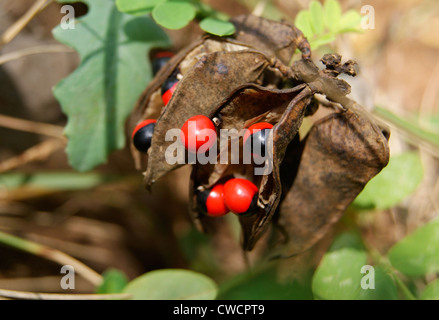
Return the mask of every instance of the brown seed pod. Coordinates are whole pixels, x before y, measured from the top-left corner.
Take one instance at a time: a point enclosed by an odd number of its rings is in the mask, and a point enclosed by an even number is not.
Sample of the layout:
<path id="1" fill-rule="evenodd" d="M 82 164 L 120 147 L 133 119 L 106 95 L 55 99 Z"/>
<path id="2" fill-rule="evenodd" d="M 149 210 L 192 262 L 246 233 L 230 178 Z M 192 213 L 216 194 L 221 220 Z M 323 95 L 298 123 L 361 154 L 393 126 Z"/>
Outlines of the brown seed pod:
<path id="1" fill-rule="evenodd" d="M 306 138 L 298 149 L 300 154 L 300 162 L 297 168 L 297 173 L 288 172 L 288 167 L 284 165 L 281 171 L 284 175 L 284 180 L 290 179 L 292 184 L 289 190 L 284 190 L 285 194 L 280 207 L 277 225 L 282 229 L 287 245 L 282 252 L 282 256 L 291 256 L 302 252 L 308 249 L 324 236 L 329 230 L 341 217 L 347 208 L 364 187 L 368 181 L 381 171 L 387 164 L 389 160 L 389 151 L 386 137 L 382 134 L 381 130 L 366 117 L 351 110 L 331 114 L 315 123 Z M 298 158 L 297 153 L 286 155 L 294 159 Z"/>
<path id="2" fill-rule="evenodd" d="M 232 19 L 237 31 L 233 37 L 224 38 L 206 36 L 176 55 L 157 75 L 141 96 L 129 122 L 128 133 L 143 119 L 157 119 L 151 146 L 147 154 L 141 154 L 131 145 L 131 149 L 138 169 L 145 170 L 145 185 L 148 189 L 161 177 L 184 164 L 186 155 L 182 154 L 176 163 L 168 163 L 165 153 L 175 141 L 165 141 L 169 129 L 180 129 L 187 120 L 196 115 L 203 115 L 216 120 L 217 129 L 234 129 L 237 133 L 257 122 L 268 122 L 272 124 L 271 170 L 261 175 L 255 175 L 256 164 L 233 163 L 230 155 L 226 163 L 193 164 L 190 186 L 191 197 L 190 210 L 191 216 L 199 229 L 205 231 L 219 226 L 218 222 L 200 212 L 196 199 L 197 192 L 207 189 L 232 177 L 244 177 L 258 186 L 257 205 L 252 215 L 239 216 L 242 232 L 242 248 L 251 251 L 272 222 L 281 230 L 287 244 L 278 255 L 287 256 L 306 250 L 322 237 L 339 218 L 368 181 L 387 164 L 389 153 L 386 137 L 357 103 L 346 97 L 350 90 L 350 84 L 336 77 L 342 73 L 354 76 L 357 72 L 356 63 L 350 60 L 343 65 L 338 54 L 325 55 L 322 60 L 326 68 L 321 71 L 310 59 L 309 44 L 297 28 L 287 23 L 276 22 L 253 16 L 240 16 Z M 314 113 L 319 105 L 313 97 L 317 93 L 323 94 L 329 102 L 339 106 L 337 112 L 317 122 L 304 140 L 300 141 L 298 134 L 303 118 Z M 167 105 L 163 106 L 160 89 L 163 83 L 175 72 L 179 72 L 179 83 Z M 220 145 L 218 158 L 236 146 L 242 150 L 242 139 L 231 139 L 226 145 Z M 296 49 L 302 51 L 302 59 L 287 67 Z M 286 83 L 292 84 L 293 88 L 282 89 Z"/>

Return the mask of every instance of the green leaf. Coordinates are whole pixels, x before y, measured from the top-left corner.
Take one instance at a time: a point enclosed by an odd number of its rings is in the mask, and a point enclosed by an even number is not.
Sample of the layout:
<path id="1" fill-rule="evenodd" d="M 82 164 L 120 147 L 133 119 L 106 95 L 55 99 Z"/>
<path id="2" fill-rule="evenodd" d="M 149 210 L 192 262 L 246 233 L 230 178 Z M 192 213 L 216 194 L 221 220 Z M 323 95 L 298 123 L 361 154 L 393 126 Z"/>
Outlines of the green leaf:
<path id="1" fill-rule="evenodd" d="M 167 0 L 116 0 L 116 5 L 119 11 L 129 14 L 134 15 L 144 15 L 150 13 L 153 8 L 158 4 Z"/>
<path id="2" fill-rule="evenodd" d="M 374 282 L 374 288 L 361 289 L 356 299 L 361 300 L 398 300 L 398 291 L 395 283 L 391 275 L 385 272 L 381 266 L 375 266 L 373 270 Z M 365 276 L 370 275 L 370 271 L 362 275 Z"/>
<path id="3" fill-rule="evenodd" d="M 326 0 L 324 4 L 324 10 L 325 24 L 328 29 L 332 32 L 337 32 L 340 22 L 342 14 L 342 10 L 340 5 L 338 1 L 336 0 Z"/>
<path id="4" fill-rule="evenodd" d="M 314 33 L 311 27 L 310 20 L 310 16 L 308 11 L 303 10 L 298 13 L 296 17 L 295 22 L 296 27 L 300 29 L 306 38 L 311 39 Z"/>
<path id="5" fill-rule="evenodd" d="M 68 118 L 65 133 L 69 139 L 67 149 L 70 164 L 79 171 L 85 171 L 105 162 L 110 152 L 123 147 L 125 143 L 124 125 L 127 117 L 131 112 L 137 98 L 151 79 L 151 68 L 146 56 L 147 52 L 153 47 L 164 47 L 169 46 L 169 40 L 164 32 L 149 17 L 135 17 L 121 13 L 117 9 L 113 0 L 84 0 L 90 10 L 85 17 L 76 20 L 75 29 L 64 29 L 59 26 L 53 30 L 54 37 L 60 42 L 72 47 L 79 53 L 81 60 L 79 67 L 68 77 L 60 81 L 54 88 L 54 94 Z"/>
<path id="6" fill-rule="evenodd" d="M 421 160 L 417 152 L 407 152 L 391 157 L 388 165 L 375 177 L 368 183 L 364 189 L 354 201 L 354 205 L 360 208 L 367 208 L 388 209 L 398 204 L 408 196 L 414 192 L 421 181 L 423 177 L 423 169 Z"/>
<path id="7" fill-rule="evenodd" d="M 219 36 L 226 36 L 231 35 L 235 33 L 235 28 L 233 24 L 227 21 L 225 21 L 209 17 L 204 19 L 199 24 L 201 29 L 209 33 Z"/>
<path id="8" fill-rule="evenodd" d="M 131 281 L 124 289 L 124 293 L 131 293 L 134 300 L 214 300 L 217 294 L 217 285 L 209 278 L 202 274 L 187 270 L 177 269 L 163 269 L 149 272 Z"/>
<path id="9" fill-rule="evenodd" d="M 310 24 L 312 29 L 315 34 L 320 34 L 324 32 L 324 19 L 325 19 L 324 15 L 323 8 L 320 2 L 316 0 L 312 0 L 309 6 Z"/>
<path id="10" fill-rule="evenodd" d="M 358 238 L 354 238 L 350 233 L 337 238 L 332 245 L 330 251 L 325 254 L 320 263 L 312 279 L 312 290 L 315 297 L 319 299 L 332 300 L 336 300 L 355 299 L 359 296 L 361 288 L 361 280 L 363 276 L 361 272 L 362 267 L 367 264 L 367 256 L 364 250 L 359 249 Z"/>
<path id="11" fill-rule="evenodd" d="M 323 35 L 311 40 L 310 43 L 312 51 L 313 50 L 315 50 L 320 47 L 333 42 L 337 39 L 336 38 L 333 34 L 325 34 L 327 35 Z"/>
<path id="12" fill-rule="evenodd" d="M 423 300 L 439 300 L 439 279 L 436 279 L 436 280 L 428 284 L 422 293 L 420 297 Z"/>
<path id="13" fill-rule="evenodd" d="M 360 31 L 361 18 L 362 18 L 360 14 L 356 11 L 354 10 L 350 10 L 345 13 L 342 16 L 340 20 L 338 32 L 340 33 L 351 32 L 356 32 Z"/>
<path id="14" fill-rule="evenodd" d="M 109 269 L 103 273 L 103 281 L 101 285 L 97 289 L 96 293 L 100 294 L 121 293 L 127 284 L 128 280 L 126 276 L 123 272 L 116 269 Z"/>
<path id="15" fill-rule="evenodd" d="M 180 0 L 169 0 L 169 1 L 161 3 L 154 7 L 152 12 L 152 16 L 157 23 L 164 27 L 168 29 L 180 29 L 184 27 L 191 21 L 195 18 L 196 14 L 196 8 L 190 3 L 186 1 Z"/>
<path id="16" fill-rule="evenodd" d="M 412 233 L 401 240 L 390 249 L 388 256 L 392 265 L 401 272 L 409 276 L 421 276 L 434 273 L 439 272 L 439 219 L 436 219 L 419 228 Z"/>
<path id="17" fill-rule="evenodd" d="M 218 299 L 221 300 L 311 300 L 313 297 L 311 290 L 311 275 L 301 276 L 300 281 L 296 280 L 280 280 L 274 267 L 267 270 L 247 272 L 233 277 L 221 284 Z"/>

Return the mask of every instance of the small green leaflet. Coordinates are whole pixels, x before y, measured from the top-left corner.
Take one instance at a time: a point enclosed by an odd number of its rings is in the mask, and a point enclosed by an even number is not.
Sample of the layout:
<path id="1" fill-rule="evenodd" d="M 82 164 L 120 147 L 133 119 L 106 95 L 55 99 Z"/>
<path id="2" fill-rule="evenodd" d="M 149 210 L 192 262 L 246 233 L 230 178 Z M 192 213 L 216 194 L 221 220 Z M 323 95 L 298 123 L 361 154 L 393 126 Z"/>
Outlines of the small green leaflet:
<path id="1" fill-rule="evenodd" d="M 379 174 L 370 181 L 354 201 L 354 205 L 360 208 L 369 209 L 373 208 L 380 209 L 388 209 L 398 204 L 407 197 L 414 192 L 421 181 L 423 177 L 423 166 L 418 152 L 406 152 L 398 155 L 391 156 L 389 163 Z"/>
<path id="2" fill-rule="evenodd" d="M 196 14 L 196 10 L 195 6 L 190 3 L 186 1 L 180 0 L 169 0 L 156 5 L 152 11 L 152 16 L 157 23 L 164 27 L 168 29 L 181 29 L 187 25 L 195 18 Z"/>
<path id="3" fill-rule="evenodd" d="M 312 283 L 313 294 L 316 299 L 335 300 L 394 300 L 398 298 L 397 288 L 391 276 L 380 266 L 372 266 L 368 265 L 367 253 L 359 237 L 352 233 L 343 233 L 336 238 L 329 251 L 325 254 L 313 276 Z"/>
<path id="4" fill-rule="evenodd" d="M 225 21 L 209 17 L 204 19 L 200 22 L 200 28 L 205 31 L 212 34 L 216 35 L 221 36 L 231 35 L 235 33 L 235 28 L 233 24 L 227 21 Z"/>
<path id="5" fill-rule="evenodd" d="M 124 147 L 125 141 L 124 123 L 131 112 L 137 98 L 151 79 L 151 67 L 146 55 L 152 47 L 166 47 L 170 45 L 167 35 L 148 17 L 137 17 L 119 12 L 116 7 L 114 0 L 84 0 L 90 10 L 85 17 L 76 20 L 75 29 L 64 29 L 59 26 L 53 30 L 54 37 L 60 42 L 72 47 L 79 53 L 81 60 L 79 67 L 70 75 L 55 86 L 54 93 L 68 119 L 65 133 L 68 138 L 67 152 L 70 164 L 78 171 L 87 171 L 100 164 L 105 163 L 110 152 Z"/>
<path id="6" fill-rule="evenodd" d="M 401 240 L 390 249 L 388 256 L 393 266 L 406 275 L 414 277 L 418 276 L 422 276 L 439 272 L 439 219 L 435 219 L 419 228 Z"/>
<path id="7" fill-rule="evenodd" d="M 307 38 L 313 50 L 330 43 L 334 41 L 337 35 L 348 32 L 360 32 L 361 15 L 355 10 L 351 9 L 342 14 L 341 8 L 339 2 L 336 0 L 325 0 L 323 7 L 320 2 L 316 0 L 312 0 L 309 5 L 309 9 L 300 11 L 297 15 L 295 20 L 295 24 L 304 34 Z"/>
<path id="8" fill-rule="evenodd" d="M 149 272 L 140 276 L 132 281 L 125 287 L 124 292 L 132 294 L 134 300 L 211 300 L 215 299 L 218 290 L 215 282 L 205 275 L 188 270 L 178 269 L 162 269 Z"/>
<path id="9" fill-rule="evenodd" d="M 125 13 L 135 15 L 142 15 L 150 13 L 155 22 L 165 28 L 175 30 L 183 28 L 196 18 L 201 19 L 200 24 L 201 29 L 209 33 L 219 36 L 226 36 L 231 35 L 235 32 L 235 28 L 233 24 L 227 21 L 228 16 L 221 12 L 217 11 L 205 3 L 201 2 L 186 0 L 116 0 L 118 10 Z"/>

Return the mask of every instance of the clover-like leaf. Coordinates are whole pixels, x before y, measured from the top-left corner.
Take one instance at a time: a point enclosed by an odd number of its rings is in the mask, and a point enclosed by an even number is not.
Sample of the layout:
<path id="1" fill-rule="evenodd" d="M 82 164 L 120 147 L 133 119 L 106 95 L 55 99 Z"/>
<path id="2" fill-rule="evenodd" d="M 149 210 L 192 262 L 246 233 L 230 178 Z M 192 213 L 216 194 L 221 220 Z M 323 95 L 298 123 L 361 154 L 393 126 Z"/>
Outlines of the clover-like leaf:
<path id="1" fill-rule="evenodd" d="M 143 15 L 151 12 L 154 7 L 160 3 L 165 1 L 167 0 L 116 0 L 116 5 L 119 11 L 133 15 Z"/>
<path id="2" fill-rule="evenodd" d="M 309 8 L 310 20 L 310 22 L 311 26 L 315 34 L 319 34 L 323 32 L 324 30 L 324 15 L 323 8 L 321 4 L 321 3 L 316 0 L 311 1 Z"/>
<path id="3" fill-rule="evenodd" d="M 361 16 L 357 11 L 353 10 L 350 10 L 345 13 L 344 13 L 340 19 L 339 28 L 338 32 L 342 33 L 347 32 L 357 32 L 361 29 L 359 29 L 361 21 Z"/>
<path id="4" fill-rule="evenodd" d="M 436 279 L 436 280 L 428 284 L 425 288 L 420 297 L 423 300 L 439 300 L 439 279 Z"/>
<path id="5" fill-rule="evenodd" d="M 152 16 L 157 23 L 164 27 L 168 29 L 180 29 L 184 27 L 195 18 L 197 11 L 194 5 L 193 5 L 187 1 L 179 0 L 168 0 L 170 1 L 163 2 L 154 7 L 152 12 Z"/>
<path id="6" fill-rule="evenodd" d="M 202 274 L 187 270 L 177 269 L 163 269 L 146 273 L 133 280 L 125 287 L 124 292 L 132 294 L 133 300 L 210 300 L 215 299 L 218 290 L 215 282 L 208 277 Z"/>
<path id="7" fill-rule="evenodd" d="M 208 33 L 220 36 L 224 36 L 231 35 L 235 33 L 235 28 L 233 24 L 227 21 L 225 21 L 217 19 L 210 17 L 203 19 L 200 23 L 200 28 Z"/>
<path id="8" fill-rule="evenodd" d="M 408 152 L 398 155 L 392 156 L 387 167 L 368 183 L 364 189 L 355 200 L 354 205 L 363 208 L 367 208 L 388 209 L 398 204 L 408 196 L 413 193 L 419 184 L 423 177 L 423 167 L 418 153 L 414 152 Z"/>
<path id="9" fill-rule="evenodd" d="M 339 245 L 337 239 L 332 246 L 338 248 L 335 250 L 330 250 L 323 258 L 313 277 L 312 286 L 313 293 L 317 299 L 323 299 L 334 300 L 343 299 L 355 299 L 359 296 L 361 288 L 361 280 L 363 276 L 361 272 L 362 267 L 367 264 L 367 256 L 365 251 L 361 250 L 356 247 Z"/>
<path id="10" fill-rule="evenodd" d="M 77 19 L 75 29 L 64 29 L 59 26 L 53 30 L 54 37 L 59 41 L 73 48 L 79 53 L 81 60 L 79 67 L 70 75 L 58 83 L 54 89 L 54 94 L 60 103 L 63 111 L 69 117 L 65 132 L 69 140 L 67 150 L 70 164 L 77 170 L 85 171 L 105 162 L 110 152 L 123 147 L 125 142 L 124 127 L 125 120 L 130 113 L 137 98 L 151 78 L 151 69 L 146 57 L 150 48 L 158 46 L 169 46 L 169 41 L 165 33 L 148 17 L 136 17 L 122 13 L 118 11 L 113 0 L 83 0 L 90 7 L 87 16 Z"/>
<path id="11" fill-rule="evenodd" d="M 342 14 L 341 6 L 337 0 L 326 0 L 324 4 L 324 14 L 326 27 L 332 32 L 336 32 L 338 29 L 339 24 Z"/>
<path id="12" fill-rule="evenodd" d="M 427 274 L 431 274 L 439 272 L 439 219 L 436 219 L 419 228 L 409 235 L 400 241 L 390 249 L 388 256 L 393 266 L 403 273 L 409 276 L 422 276 Z"/>
<path id="13" fill-rule="evenodd" d="M 304 35 L 308 38 L 312 37 L 313 33 L 313 31 L 311 27 L 310 19 L 310 15 L 308 11 L 303 10 L 298 13 L 295 20 L 295 25 L 302 31 Z"/>
<path id="14" fill-rule="evenodd" d="M 109 269 L 103 273 L 103 282 L 98 288 L 96 292 L 97 293 L 103 294 L 118 293 L 122 292 L 122 291 L 127 284 L 128 280 L 126 276 L 123 272 L 116 269 Z"/>

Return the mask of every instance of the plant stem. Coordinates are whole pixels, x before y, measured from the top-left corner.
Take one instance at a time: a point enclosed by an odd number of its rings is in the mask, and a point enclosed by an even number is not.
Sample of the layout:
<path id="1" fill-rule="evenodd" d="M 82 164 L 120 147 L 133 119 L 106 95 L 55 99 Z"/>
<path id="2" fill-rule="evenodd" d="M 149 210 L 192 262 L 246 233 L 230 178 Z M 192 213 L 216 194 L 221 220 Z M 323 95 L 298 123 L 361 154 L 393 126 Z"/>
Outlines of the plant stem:
<path id="1" fill-rule="evenodd" d="M 30 292 L 0 289 L 0 297 L 3 297 L 15 299 L 38 300 L 102 300 L 125 299 L 131 299 L 131 294 L 122 293 L 120 294 L 66 294 L 44 293 Z"/>
<path id="2" fill-rule="evenodd" d="M 11 129 L 23 131 L 40 134 L 53 137 L 60 138 L 64 140 L 67 139 L 63 135 L 63 127 L 50 124 L 26 120 L 8 116 L 0 114 L 0 126 Z"/>
<path id="3" fill-rule="evenodd" d="M 58 139 L 51 139 L 42 142 L 29 148 L 19 155 L 5 160 L 0 162 L 0 173 L 6 172 L 21 166 L 30 162 L 37 161 L 45 159 L 53 153 L 61 148 L 65 146 L 65 141 Z"/>
<path id="4" fill-rule="evenodd" d="M 421 144 L 426 145 L 427 149 L 428 150 L 438 157 L 439 157 L 439 140 L 436 134 L 425 130 L 410 122 L 395 115 L 389 111 L 383 108 L 376 106 L 372 113 L 378 120 L 388 124 L 390 126 L 397 130 L 401 131 L 407 138 L 408 140 L 416 145 Z"/>
<path id="5" fill-rule="evenodd" d="M 16 51 L 0 56 L 0 65 L 4 64 L 4 63 L 19 59 L 26 56 L 30 55 L 46 53 L 71 53 L 75 52 L 75 51 L 63 45 L 44 45 L 42 46 L 36 46 Z"/>
<path id="6" fill-rule="evenodd" d="M 0 49 L 6 44 L 13 40 L 26 26 L 31 20 L 54 0 L 37 0 L 34 4 L 25 14 L 12 25 L 1 35 L 0 40 Z"/>
<path id="7" fill-rule="evenodd" d="M 60 264 L 61 265 L 69 265 L 73 267 L 75 271 L 95 286 L 99 286 L 102 282 L 102 276 L 81 262 L 70 256 L 58 250 L 24 239 L 14 236 L 4 232 L 0 231 L 0 243 L 22 251 L 27 252 L 42 257 Z"/>

